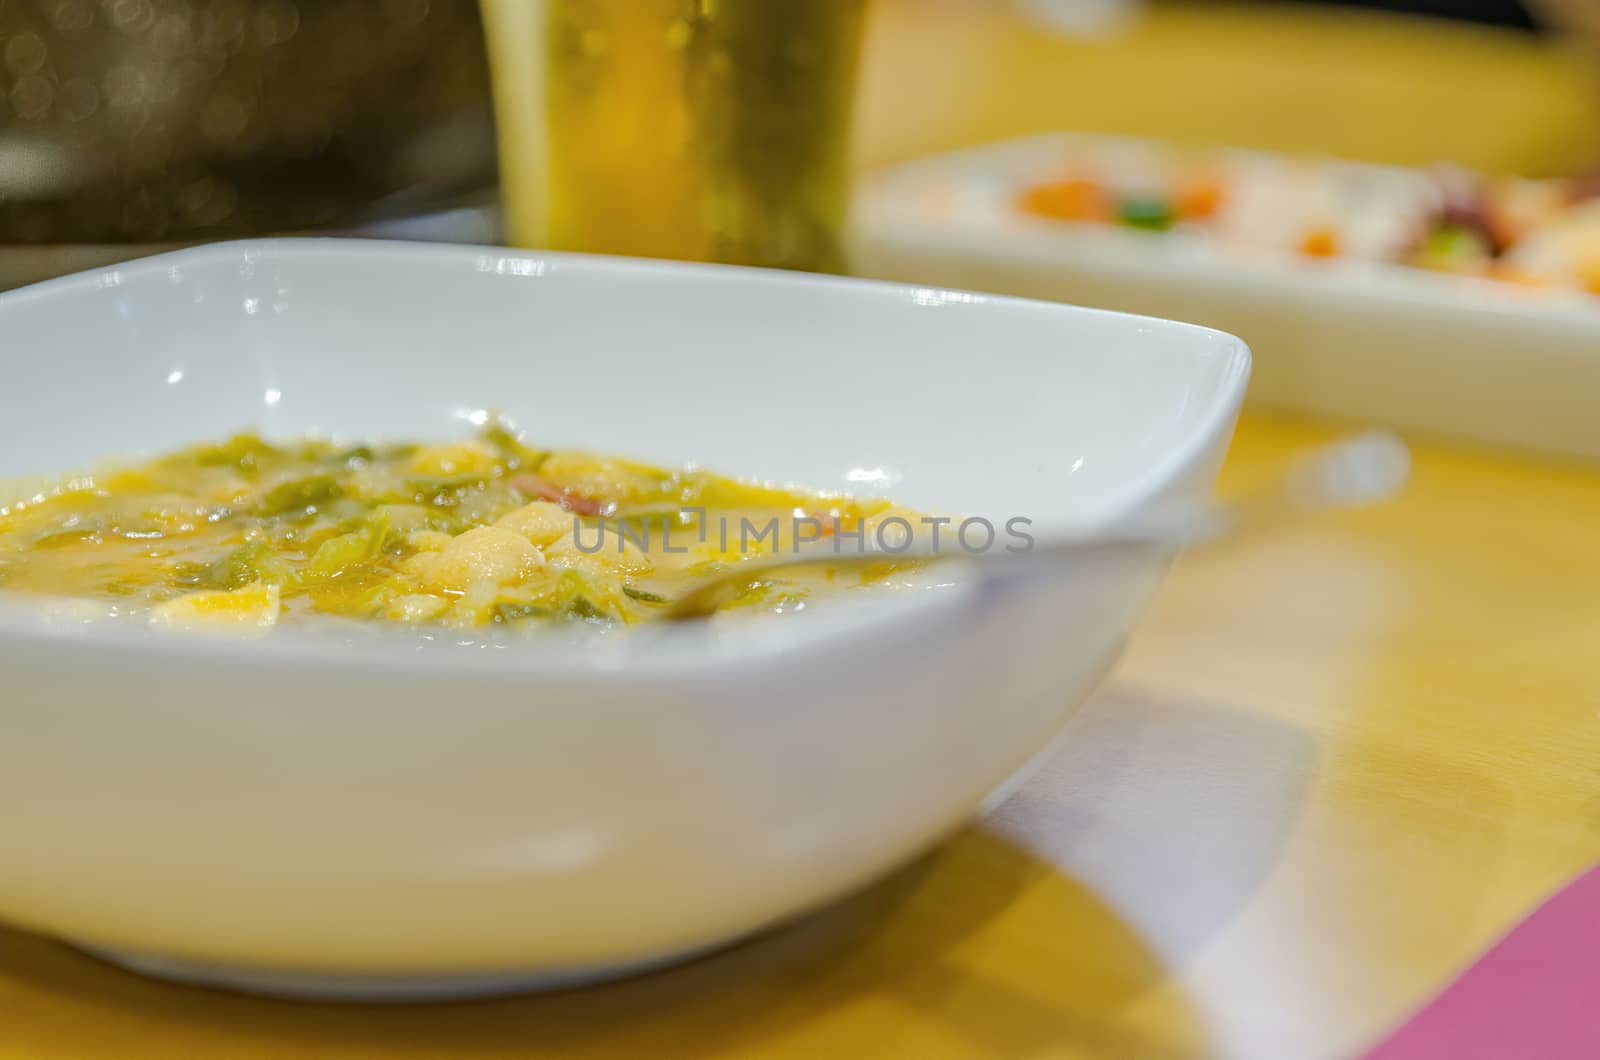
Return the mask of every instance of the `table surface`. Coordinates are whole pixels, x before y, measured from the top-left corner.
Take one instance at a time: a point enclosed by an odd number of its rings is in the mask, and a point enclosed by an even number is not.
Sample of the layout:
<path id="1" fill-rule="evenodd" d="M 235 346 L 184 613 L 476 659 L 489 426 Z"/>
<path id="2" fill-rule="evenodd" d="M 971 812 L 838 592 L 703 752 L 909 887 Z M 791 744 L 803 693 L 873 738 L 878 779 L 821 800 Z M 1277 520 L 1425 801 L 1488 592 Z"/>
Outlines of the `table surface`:
<path id="1" fill-rule="evenodd" d="M 882 165 L 979 142 L 1065 128 L 1295 152 L 1324 153 L 1393 164 L 1428 165 L 1445 160 L 1483 171 L 1546 175 L 1600 164 L 1600 56 L 1542 42 L 1532 35 L 1348 8 L 1190 0 L 1170 5 L 1147 0 L 1148 15 L 1124 33 L 1097 40 L 1046 33 L 1016 13 L 1026 4 L 1043 7 L 1052 0 L 873 0 L 856 137 L 860 165 Z"/>
<path id="2" fill-rule="evenodd" d="M 1350 1055 L 1409 1012 L 1542 897 L 1600 855 L 1600 670 L 1592 650 L 1600 631 L 1600 477 L 1591 470 L 1419 444 L 1414 487 L 1400 501 L 1180 564 L 1113 681 L 1078 717 L 1075 737 L 1000 811 L 871 891 L 806 921 L 698 963 L 629 982 L 547 997 L 418 1009 L 336 1008 L 259 1001 L 151 983 L 113 970 L 51 942 L 0 930 L 0 1059 L 85 1057 L 639 1056 L 1177 1057 L 1217 1055 L 1270 1058 Z M 1525 120 L 1519 140 L 1441 135 L 1486 165 L 1558 164 L 1570 145 L 1549 132 L 1583 112 L 1556 89 L 1587 77 L 1574 66 L 1531 63 L 1527 44 L 1468 34 L 1486 81 L 1505 80 L 1527 102 L 1559 100 Z M 1224 489 L 1246 488 L 1326 429 L 1252 415 L 1242 425 L 1224 474 Z M 1383 84 L 1399 50 L 1425 99 L 1437 38 L 1412 26 L 1412 54 L 1359 18 L 1374 45 L 1368 62 Z M 957 133 L 907 122 L 896 150 L 945 146 L 937 137 L 977 138 L 956 114 Z M 909 63 L 936 33 L 919 23 L 880 48 Z M 1365 155 L 1405 154 L 1377 110 Z M 1149 48 L 1169 51 L 1183 12 L 1158 12 Z M 1267 147 L 1294 124 L 1270 119 L 1238 126 Z M 1268 33 L 1299 33 L 1304 24 L 1267 12 Z M 1363 143 L 1352 125 L 1333 124 L 1350 143 Z M 1435 65 L 1460 73 L 1456 51 Z"/>
<path id="3" fill-rule="evenodd" d="M 47 941 L 0 931 L 0 1057 L 264 1058 L 286 1056 L 768 1056 L 1049 1057 L 1346 1056 L 1406 1014 L 1539 899 L 1600 854 L 1600 671 L 1592 650 L 1600 631 L 1600 477 L 1589 471 L 1419 445 L 1412 489 L 1393 504 L 1302 525 L 1277 537 L 1184 561 L 1174 574 L 1114 680 L 1075 720 L 1076 734 L 1014 799 L 919 863 L 851 901 L 777 933 L 686 967 L 611 986 L 540 998 L 406 1010 L 303 1006 L 234 997 L 141 981 Z M 1223 487 L 1244 489 L 1326 430 L 1252 416 L 1240 426 Z"/>

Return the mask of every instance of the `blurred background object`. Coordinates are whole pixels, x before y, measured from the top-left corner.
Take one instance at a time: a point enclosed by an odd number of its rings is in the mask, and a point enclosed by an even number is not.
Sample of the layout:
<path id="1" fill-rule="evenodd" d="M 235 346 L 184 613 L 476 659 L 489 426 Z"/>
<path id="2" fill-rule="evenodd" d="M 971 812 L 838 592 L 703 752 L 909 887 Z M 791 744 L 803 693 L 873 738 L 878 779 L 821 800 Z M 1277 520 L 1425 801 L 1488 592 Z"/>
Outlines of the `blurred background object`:
<path id="1" fill-rule="evenodd" d="M 1537 24 L 1531 16 L 1527 5 L 1517 0 L 1325 0 L 1332 4 L 1367 8 L 1394 13 L 1422 15 L 1526 29 L 1536 28 Z"/>
<path id="2" fill-rule="evenodd" d="M 1406 165 L 1448 162 L 1484 172 L 1536 176 L 1578 173 L 1600 162 L 1600 63 L 1553 26 L 1543 33 L 1471 21 L 1486 16 L 1483 3 L 1452 3 L 1460 18 L 1417 17 L 1422 2 L 1367 5 L 1229 0 L 1147 0 L 1119 34 L 1095 38 L 1061 32 L 1021 5 L 968 0 L 878 0 L 868 28 L 856 141 L 858 164 L 865 169 L 1024 134 L 1070 130 L 1155 137 L 1188 144 L 1221 144 Z M 1568 0 L 1586 8 L 1596 0 Z"/>
<path id="3" fill-rule="evenodd" d="M 1143 9 L 1143 0 L 1014 0 L 1022 12 L 1044 26 L 1064 32 L 1092 36 L 1112 33 L 1125 28 Z"/>
<path id="4" fill-rule="evenodd" d="M 869 33 L 856 147 L 859 168 L 870 172 L 856 201 L 856 268 L 879 278 L 1064 301 L 1204 323 L 1242 336 L 1256 351 L 1253 402 L 1591 458 L 1600 457 L 1600 430 L 1589 398 L 1600 381 L 1600 187 L 1586 177 L 1600 161 L 1600 62 L 1568 23 L 1509 5 L 1451 3 L 1452 18 L 1424 17 L 1420 5 L 1150 0 L 1117 33 L 1093 39 L 1040 21 L 1027 7 L 949 0 L 881 0 Z"/>
<path id="5" fill-rule="evenodd" d="M 350 230 L 386 220 L 382 234 L 466 239 L 500 239 L 497 214 L 449 209 L 494 201 L 496 158 L 488 65 L 477 0 L 0 0 L 0 288 L 189 241 L 310 230 Z M 871 0 L 852 154 L 857 171 L 980 142 L 1064 129 L 1152 136 L 1183 144 L 1228 144 L 1419 166 L 1446 160 L 1470 169 L 1536 176 L 1574 173 L 1600 162 L 1600 63 L 1571 40 L 1600 40 L 1594 0 L 1376 0 L 1329 5 L 1294 0 Z M 546 179 L 551 158 L 531 148 L 512 158 L 512 134 L 544 111 L 542 59 L 502 78 L 502 114 L 508 167 L 530 186 Z M 516 26 L 489 41 L 502 51 L 532 50 L 548 0 L 498 0 L 491 10 Z M 587 130 L 572 110 L 564 141 L 586 151 Z M 636 194 L 649 195 L 655 175 L 640 167 Z"/>
<path id="6" fill-rule="evenodd" d="M 501 182 L 509 239 L 516 245 L 824 271 L 842 271 L 845 220 L 851 185 L 848 151 L 866 0 L 808 0 L 788 4 L 751 0 L 485 0 L 503 151 Z"/>
<path id="7" fill-rule="evenodd" d="M 1546 24 L 1559 28 L 1579 42 L 1591 53 L 1591 58 L 1600 58 L 1600 3 L 1595 0 L 1530 0 L 1530 4 L 1543 18 Z"/>
<path id="8" fill-rule="evenodd" d="M 148 244 L 347 224 L 369 216 L 416 212 L 493 184 L 495 156 L 487 74 L 476 0 L 8 0 L 0 3 L 0 244 Z"/>

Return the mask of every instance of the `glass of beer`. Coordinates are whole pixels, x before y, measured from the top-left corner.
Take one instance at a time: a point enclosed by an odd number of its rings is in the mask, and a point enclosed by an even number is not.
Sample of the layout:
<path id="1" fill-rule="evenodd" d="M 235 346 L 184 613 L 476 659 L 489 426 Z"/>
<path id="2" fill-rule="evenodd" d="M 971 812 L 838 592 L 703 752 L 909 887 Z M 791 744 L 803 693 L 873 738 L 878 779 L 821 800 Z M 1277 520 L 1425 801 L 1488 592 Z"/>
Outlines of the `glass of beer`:
<path id="1" fill-rule="evenodd" d="M 844 269 L 843 237 L 849 193 L 849 135 L 866 0 L 482 0 L 494 85 L 508 239 L 524 246 L 834 272 Z"/>

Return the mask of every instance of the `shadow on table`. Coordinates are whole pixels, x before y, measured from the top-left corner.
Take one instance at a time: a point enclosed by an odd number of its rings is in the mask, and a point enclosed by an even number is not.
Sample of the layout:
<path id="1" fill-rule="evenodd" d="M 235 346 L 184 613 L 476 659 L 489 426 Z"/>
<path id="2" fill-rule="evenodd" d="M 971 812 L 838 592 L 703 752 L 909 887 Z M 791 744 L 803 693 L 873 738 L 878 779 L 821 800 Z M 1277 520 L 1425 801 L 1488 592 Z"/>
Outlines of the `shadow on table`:
<path id="1" fill-rule="evenodd" d="M 1258 714 L 1120 684 L 1090 702 L 1023 788 L 988 817 L 983 825 L 1097 891 L 1168 963 L 1177 963 L 1222 928 L 1247 901 L 1275 863 L 1302 810 L 1318 758 L 1317 738 L 1304 728 Z"/>
<path id="2" fill-rule="evenodd" d="M 44 939 L 0 929 L 0 1055 L 235 1058 L 288 1056 L 667 1056 L 725 1054 L 851 1055 L 876 1033 L 913 1055 L 1022 1056 L 1067 1045 L 1117 1055 L 1167 1055 L 1117 1022 L 1119 1008 L 1163 981 L 1164 969 L 1138 938 L 1093 893 L 1002 839 L 968 828 L 934 854 L 856 897 L 742 945 L 678 968 L 604 986 L 518 999 L 409 1007 L 339 1006 L 261 1000 L 143 980 Z"/>
<path id="3" fill-rule="evenodd" d="M 986 1057 L 1068 1052 L 1155 1057 L 1186 1055 L 1177 1044 L 1205 1037 L 1168 972 L 1177 954 L 1224 920 L 1265 870 L 1293 815 L 1313 753 L 1305 733 L 1238 713 L 1113 692 L 1087 708 L 1075 731 L 1032 780 L 982 827 L 966 829 L 928 857 L 856 897 L 732 949 L 679 968 L 601 987 L 521 999 L 402 1008 L 300 1004 L 259 1000 L 141 980 L 46 940 L 0 931 L 0 1055 L 275 1057 L 285 1056 L 493 1056 L 853 1055 L 872 1042 L 878 1052 Z"/>

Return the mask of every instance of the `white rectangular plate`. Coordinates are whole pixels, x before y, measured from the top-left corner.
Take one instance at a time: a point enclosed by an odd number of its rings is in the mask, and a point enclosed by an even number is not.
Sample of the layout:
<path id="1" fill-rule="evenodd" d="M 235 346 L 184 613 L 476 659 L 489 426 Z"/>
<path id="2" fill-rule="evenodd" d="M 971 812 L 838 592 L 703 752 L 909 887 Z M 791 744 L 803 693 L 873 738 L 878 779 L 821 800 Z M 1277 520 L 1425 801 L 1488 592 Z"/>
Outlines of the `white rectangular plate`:
<path id="1" fill-rule="evenodd" d="M 1046 176 L 1074 146 L 1112 139 L 1063 134 L 1025 139 L 928 158 L 888 170 L 868 180 L 857 194 L 854 264 L 861 275 L 1056 300 L 1188 320 L 1239 334 L 1257 354 L 1250 396 L 1259 403 L 1585 457 L 1600 457 L 1600 417 L 1595 414 L 1595 395 L 1600 393 L 1600 297 L 1439 274 L 1402 266 L 1360 261 L 1311 261 L 1292 255 L 1236 255 L 1178 233 L 1159 234 L 1030 218 L 1012 208 L 1012 197 L 1024 183 Z"/>

